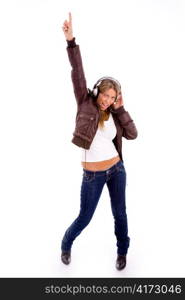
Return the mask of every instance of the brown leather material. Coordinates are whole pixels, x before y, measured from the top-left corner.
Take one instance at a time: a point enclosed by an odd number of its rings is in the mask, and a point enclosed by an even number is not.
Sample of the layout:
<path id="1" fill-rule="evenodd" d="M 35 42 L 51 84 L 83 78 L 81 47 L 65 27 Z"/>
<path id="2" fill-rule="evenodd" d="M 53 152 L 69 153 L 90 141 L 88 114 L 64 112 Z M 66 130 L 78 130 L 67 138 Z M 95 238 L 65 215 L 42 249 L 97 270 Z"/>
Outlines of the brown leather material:
<path id="1" fill-rule="evenodd" d="M 71 142 L 78 146 L 85 149 L 89 149 L 97 130 L 100 117 L 100 110 L 97 103 L 97 99 L 92 96 L 88 89 L 86 84 L 86 80 L 83 68 L 82 60 L 81 56 L 80 47 L 73 40 L 73 46 L 68 45 L 67 50 L 69 60 L 72 68 L 71 73 L 72 82 L 76 101 L 77 105 L 77 110 L 76 117 L 75 128 Z M 121 160 L 123 161 L 122 154 L 122 136 L 129 140 L 137 137 L 138 133 L 135 125 L 129 113 L 125 109 L 123 105 L 116 109 L 112 106 L 108 107 L 108 109 L 112 114 L 113 118 L 116 128 L 117 132 L 116 136 L 113 140 L 113 142 Z"/>
<path id="2" fill-rule="evenodd" d="M 117 270 L 121 270 L 125 268 L 126 266 L 126 255 L 120 255 L 118 254 L 116 262 L 116 266 Z"/>

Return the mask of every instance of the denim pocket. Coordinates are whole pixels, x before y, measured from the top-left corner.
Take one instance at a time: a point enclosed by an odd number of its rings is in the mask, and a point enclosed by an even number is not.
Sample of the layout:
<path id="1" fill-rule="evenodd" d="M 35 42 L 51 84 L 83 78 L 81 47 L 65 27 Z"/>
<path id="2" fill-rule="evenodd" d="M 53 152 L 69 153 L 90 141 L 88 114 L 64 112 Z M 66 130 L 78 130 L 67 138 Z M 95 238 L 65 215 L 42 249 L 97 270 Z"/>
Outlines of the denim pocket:
<path id="1" fill-rule="evenodd" d="M 117 171 L 120 172 L 126 173 L 125 168 L 123 163 L 122 161 L 121 166 L 120 164 L 117 168 Z"/>
<path id="2" fill-rule="evenodd" d="M 88 173 L 85 171 L 84 170 L 83 177 L 84 182 L 92 182 L 93 181 L 95 177 L 95 173 Z"/>

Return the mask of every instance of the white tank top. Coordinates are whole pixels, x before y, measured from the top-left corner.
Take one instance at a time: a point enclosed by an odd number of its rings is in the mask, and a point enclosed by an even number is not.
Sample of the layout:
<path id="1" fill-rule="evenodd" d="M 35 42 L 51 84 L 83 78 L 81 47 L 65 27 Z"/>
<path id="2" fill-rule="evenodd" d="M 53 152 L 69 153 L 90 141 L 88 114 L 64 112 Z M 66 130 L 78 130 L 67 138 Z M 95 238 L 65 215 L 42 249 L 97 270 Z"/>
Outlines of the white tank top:
<path id="1" fill-rule="evenodd" d="M 104 121 L 104 127 L 102 128 L 98 128 L 90 147 L 90 149 L 86 150 L 82 148 L 82 161 L 85 162 L 94 162 L 107 160 L 112 158 L 118 155 L 118 153 L 116 149 L 112 140 L 113 140 L 116 135 L 117 130 L 111 113 L 110 113 L 108 121 Z M 85 157 L 85 151 L 86 153 L 86 160 Z"/>

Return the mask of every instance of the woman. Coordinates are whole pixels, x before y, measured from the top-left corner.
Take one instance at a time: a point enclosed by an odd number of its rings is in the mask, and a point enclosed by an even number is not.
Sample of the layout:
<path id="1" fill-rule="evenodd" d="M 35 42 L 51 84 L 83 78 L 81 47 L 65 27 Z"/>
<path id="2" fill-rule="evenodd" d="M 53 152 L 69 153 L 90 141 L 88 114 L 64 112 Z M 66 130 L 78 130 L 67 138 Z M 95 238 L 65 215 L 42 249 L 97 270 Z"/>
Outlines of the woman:
<path id="1" fill-rule="evenodd" d="M 65 232 L 62 240 L 61 249 L 61 259 L 64 264 L 69 264 L 71 260 L 71 248 L 74 240 L 89 223 L 93 215 L 99 200 L 105 183 L 107 184 L 111 202 L 111 207 L 114 219 L 115 231 L 117 242 L 117 251 L 116 268 L 121 271 L 126 265 L 126 257 L 130 239 L 128 235 L 127 217 L 125 199 L 126 175 L 122 155 L 122 137 L 129 139 L 135 139 L 137 136 L 137 130 L 133 121 L 128 112 L 124 109 L 120 83 L 115 79 L 111 77 L 104 77 L 99 79 L 91 92 L 86 86 L 86 81 L 83 68 L 79 45 L 77 45 L 73 36 L 71 12 L 69 14 L 69 21 L 65 20 L 62 28 L 67 42 L 67 52 L 72 68 L 71 74 L 77 106 L 76 125 L 72 141 L 76 145 L 82 148 L 82 156 L 83 178 L 81 188 L 81 196 L 80 211 L 78 216 Z"/>

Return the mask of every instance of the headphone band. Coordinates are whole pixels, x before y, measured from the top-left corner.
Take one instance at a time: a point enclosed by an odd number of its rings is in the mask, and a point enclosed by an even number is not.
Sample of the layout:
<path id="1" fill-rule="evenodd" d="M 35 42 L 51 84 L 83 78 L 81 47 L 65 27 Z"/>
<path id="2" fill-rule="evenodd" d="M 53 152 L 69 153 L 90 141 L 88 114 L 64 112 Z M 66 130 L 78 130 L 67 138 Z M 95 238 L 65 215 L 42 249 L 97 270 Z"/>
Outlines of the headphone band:
<path id="1" fill-rule="evenodd" d="M 95 84 L 93 88 L 95 88 L 99 86 L 103 80 L 107 80 L 105 79 L 111 80 L 116 83 L 119 87 L 121 90 L 121 83 L 120 85 L 119 81 L 112 77 L 108 76 L 103 76 L 105 77 L 101 77 Z"/>

